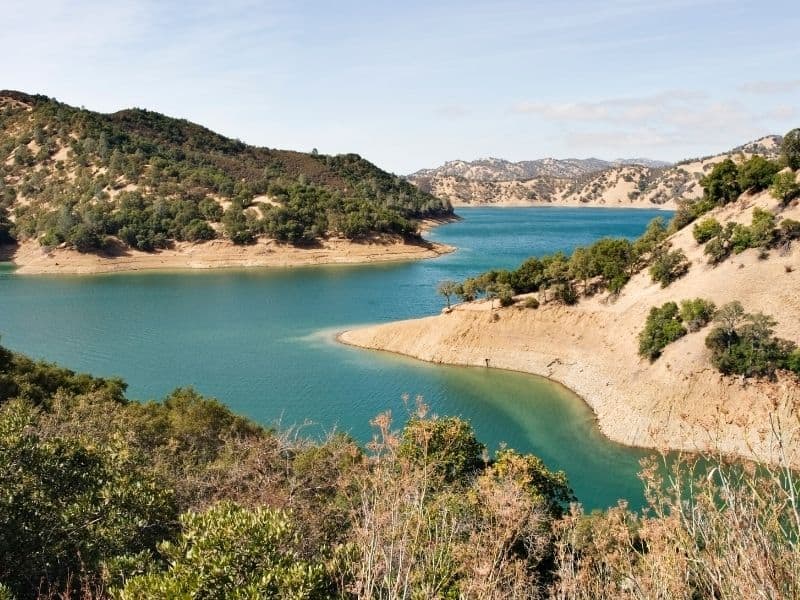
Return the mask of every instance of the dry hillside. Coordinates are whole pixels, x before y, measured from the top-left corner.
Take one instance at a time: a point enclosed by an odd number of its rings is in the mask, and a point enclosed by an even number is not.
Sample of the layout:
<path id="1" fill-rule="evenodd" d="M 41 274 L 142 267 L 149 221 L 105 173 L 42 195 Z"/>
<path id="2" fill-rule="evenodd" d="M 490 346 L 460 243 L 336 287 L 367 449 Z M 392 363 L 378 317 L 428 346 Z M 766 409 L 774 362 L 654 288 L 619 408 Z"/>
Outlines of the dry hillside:
<path id="1" fill-rule="evenodd" d="M 633 445 L 687 449 L 714 448 L 743 455 L 776 458 L 771 429 L 779 424 L 785 431 L 792 462 L 800 465 L 800 445 L 797 441 L 800 384 L 795 376 L 782 371 L 774 382 L 721 375 L 712 365 L 704 342 L 707 330 L 691 333 L 666 347 L 662 357 L 652 363 L 638 355 L 638 335 L 652 306 L 698 297 L 713 300 L 718 306 L 737 299 L 748 312 L 763 311 L 777 320 L 776 335 L 800 343 L 800 241 L 771 251 L 765 258 L 757 248 L 733 255 L 717 266 L 709 265 L 689 226 L 671 236 L 672 247 L 683 249 L 691 262 L 689 273 L 665 288 L 652 282 L 646 270 L 636 274 L 615 300 L 604 292 L 570 307 L 549 303 L 536 310 L 517 305 L 492 310 L 486 301 L 460 304 L 451 312 L 426 318 L 364 328 L 341 334 L 344 342 L 362 347 L 391 351 L 434 362 L 482 366 L 488 358 L 491 366 L 533 373 L 557 380 L 581 395 L 596 412 L 601 429 L 614 440 Z M 783 207 L 766 192 L 755 195 L 744 194 L 739 200 L 709 213 L 721 222 L 749 223 L 755 206 L 773 210 L 780 219 L 800 219 L 800 200 Z"/>
<path id="2" fill-rule="evenodd" d="M 738 162 L 757 154 L 770 158 L 777 156 L 780 142 L 779 136 L 768 136 L 721 154 L 683 161 L 670 167 L 659 166 L 653 161 L 638 161 L 646 164 L 622 164 L 629 161 L 617 161 L 613 164 L 591 159 L 579 168 L 571 162 L 556 169 L 539 166 L 537 170 L 521 168 L 529 163 L 510 163 L 503 165 L 495 159 L 470 163 L 454 161 L 439 168 L 421 171 L 409 176 L 409 181 L 435 196 L 449 200 L 454 206 L 489 205 L 523 206 L 530 205 L 592 205 L 621 207 L 674 208 L 679 200 L 699 198 L 702 194 L 700 179 L 712 169 L 714 165 L 729 157 Z"/>

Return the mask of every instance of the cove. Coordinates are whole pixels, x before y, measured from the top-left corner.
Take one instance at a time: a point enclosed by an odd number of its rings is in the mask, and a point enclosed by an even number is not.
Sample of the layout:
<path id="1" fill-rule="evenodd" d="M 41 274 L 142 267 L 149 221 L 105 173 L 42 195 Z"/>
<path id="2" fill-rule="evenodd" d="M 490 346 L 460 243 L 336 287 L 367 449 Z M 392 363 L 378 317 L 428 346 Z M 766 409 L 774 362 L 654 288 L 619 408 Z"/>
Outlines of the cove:
<path id="1" fill-rule="evenodd" d="M 441 279 L 461 279 L 491 268 L 513 267 L 529 256 L 573 248 L 607 235 L 638 237 L 653 216 L 670 216 L 660 211 L 586 208 L 470 208 L 457 211 L 464 220 L 434 229 L 428 237 L 460 248 L 457 252 L 437 259 L 411 263 L 356 266 L 310 267 L 280 270 L 243 270 L 79 276 L 17 276 L 7 269 L 0 270 L 0 333 L 4 346 L 81 371 L 124 378 L 129 384 L 129 396 L 141 399 L 159 398 L 178 386 L 190 385 L 266 425 L 299 425 L 306 435 L 320 435 L 337 427 L 366 442 L 370 436 L 369 420 L 380 412 L 391 410 L 399 427 L 407 414 L 402 397 L 422 395 L 435 413 L 468 418 L 492 452 L 500 443 L 541 456 L 550 468 L 565 470 L 579 499 L 590 509 L 606 507 L 625 497 L 636 508 L 644 502 L 637 474 L 644 451 L 615 444 L 602 436 L 591 412 L 582 400 L 561 386 L 539 377 L 490 369 L 438 366 L 392 355 L 346 347 L 334 342 L 334 333 L 356 325 L 422 316 L 438 312 L 443 305 L 434 288 Z"/>

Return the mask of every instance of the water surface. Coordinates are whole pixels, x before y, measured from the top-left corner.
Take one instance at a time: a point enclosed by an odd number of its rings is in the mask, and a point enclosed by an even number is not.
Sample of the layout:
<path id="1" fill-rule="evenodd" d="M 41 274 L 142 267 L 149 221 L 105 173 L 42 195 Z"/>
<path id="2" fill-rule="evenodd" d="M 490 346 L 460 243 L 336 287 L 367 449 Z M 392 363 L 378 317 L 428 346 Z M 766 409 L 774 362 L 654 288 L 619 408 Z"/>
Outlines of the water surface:
<path id="1" fill-rule="evenodd" d="M 572 248 L 606 235 L 638 236 L 657 211 L 583 208 L 474 208 L 458 210 L 465 220 L 434 229 L 428 237 L 459 247 L 458 252 L 436 259 L 411 263 L 358 266 L 308 267 L 294 269 L 64 276 L 20 276 L 0 269 L 0 332 L 4 346 L 77 369 L 104 376 L 119 375 L 130 384 L 129 395 L 141 399 L 160 398 L 178 385 L 191 385 L 264 424 L 313 422 L 304 429 L 312 435 L 338 427 L 365 441 L 370 436 L 369 419 L 382 411 L 391 409 L 399 424 L 407 413 L 401 397 L 422 395 L 436 413 L 470 418 L 482 441 L 495 450 L 501 443 L 541 456 L 551 468 L 565 470 L 579 498 L 589 508 L 607 507 L 622 496 L 638 507 L 643 500 L 636 474 L 643 452 L 613 443 L 601 436 L 590 409 L 576 396 L 557 384 L 538 377 L 489 369 L 438 366 L 388 354 L 341 346 L 332 340 L 335 332 L 357 325 L 428 315 L 441 310 L 442 302 L 434 288 L 441 279 L 460 279 L 493 268 L 512 268 L 529 256 Z"/>

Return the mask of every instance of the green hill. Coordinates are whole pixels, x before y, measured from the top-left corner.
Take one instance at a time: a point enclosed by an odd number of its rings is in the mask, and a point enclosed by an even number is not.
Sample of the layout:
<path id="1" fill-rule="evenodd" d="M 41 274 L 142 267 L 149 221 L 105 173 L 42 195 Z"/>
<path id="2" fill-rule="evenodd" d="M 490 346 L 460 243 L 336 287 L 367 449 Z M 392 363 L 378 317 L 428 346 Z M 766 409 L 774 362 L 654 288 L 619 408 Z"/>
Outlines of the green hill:
<path id="1" fill-rule="evenodd" d="M 141 109 L 129 109 L 106 115 L 67 105 L 45 96 L 0 90 L 0 242 L 37 238 L 43 246 L 66 245 L 87 253 L 102 249 L 112 237 L 143 251 L 167 247 L 174 241 L 199 241 L 222 237 L 239 244 L 248 244 L 261 235 L 296 244 L 307 244 L 328 236 L 356 238 L 382 233 L 417 236 L 418 219 L 451 215 L 451 206 L 354 154 L 331 156 L 251 146 L 193 123 Z"/>

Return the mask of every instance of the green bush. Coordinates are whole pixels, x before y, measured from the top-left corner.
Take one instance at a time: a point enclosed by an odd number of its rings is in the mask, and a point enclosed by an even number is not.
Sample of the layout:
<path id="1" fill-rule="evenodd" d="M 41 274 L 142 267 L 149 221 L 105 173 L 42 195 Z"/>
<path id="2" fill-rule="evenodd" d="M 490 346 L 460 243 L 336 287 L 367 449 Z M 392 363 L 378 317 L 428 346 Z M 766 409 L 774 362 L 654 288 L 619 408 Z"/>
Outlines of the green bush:
<path id="1" fill-rule="evenodd" d="M 111 447 L 98 447 L 95 443 L 59 437 L 42 437 L 35 430 L 37 415 L 29 403 L 16 399 L 0 408 L 0 516 L 0 579 L 21 598 L 34 597 L 40 584 L 62 590 L 69 579 L 86 571 L 98 573 L 103 561 L 115 556 L 154 549 L 157 542 L 172 535 L 177 509 L 171 492 L 163 487 L 121 440 Z"/>
<path id="2" fill-rule="evenodd" d="M 651 308 L 644 327 L 639 336 L 639 354 L 653 362 L 660 356 L 664 348 L 670 343 L 684 336 L 688 332 L 681 322 L 680 312 L 678 306 L 675 302 L 668 302 L 660 307 Z"/>
<path id="3" fill-rule="evenodd" d="M 398 454 L 421 467 L 426 466 L 431 467 L 435 475 L 445 482 L 463 481 L 468 477 L 475 474 L 484 464 L 483 456 L 485 448 L 476 438 L 473 430 L 468 422 L 455 417 L 428 419 L 414 418 L 409 421 L 403 430 Z"/>
<path id="4" fill-rule="evenodd" d="M 561 283 L 554 286 L 553 291 L 554 298 L 556 301 L 566 305 L 575 305 L 578 301 L 578 294 L 574 285 L 570 282 L 565 283 Z"/>
<path id="5" fill-rule="evenodd" d="M 717 324 L 706 337 L 706 345 L 711 352 L 711 362 L 722 374 L 734 374 L 750 377 L 772 377 L 778 368 L 791 368 L 792 356 L 796 349 L 795 344 L 774 336 L 775 320 L 761 313 L 750 314 L 745 313 L 740 303 L 734 302 L 721 307 L 714 320 Z"/>
<path id="6" fill-rule="evenodd" d="M 693 231 L 694 237 L 698 244 L 703 244 L 715 237 L 719 236 L 722 232 L 723 228 L 717 220 L 712 218 L 708 218 L 695 224 Z"/>
<path id="7" fill-rule="evenodd" d="M 526 299 L 524 304 L 525 308 L 535 309 L 539 309 L 540 304 L 539 300 L 535 297 L 530 297 Z"/>
<path id="8" fill-rule="evenodd" d="M 685 300 L 680 303 L 680 314 L 681 320 L 685 323 L 691 333 L 697 331 L 713 320 L 716 309 L 715 303 L 701 298 L 694 298 L 696 299 Z"/>
<path id="9" fill-rule="evenodd" d="M 773 197 L 781 201 L 784 205 L 800 195 L 800 184 L 797 183 L 795 172 L 783 172 L 775 175 L 770 191 Z"/>
<path id="10" fill-rule="evenodd" d="M 655 257 L 649 271 L 653 282 L 661 283 L 661 287 L 666 287 L 689 271 L 690 263 L 682 250 L 678 249 L 671 251 L 662 251 Z"/>
<path id="11" fill-rule="evenodd" d="M 704 254 L 708 256 L 708 263 L 714 265 L 718 264 L 725 260 L 730 255 L 730 249 L 727 243 L 719 237 L 715 237 L 707 243 L 704 249 Z"/>
<path id="12" fill-rule="evenodd" d="M 301 535 L 288 514 L 264 508 L 249 510 L 229 502 L 223 502 L 201 513 L 189 512 L 181 516 L 182 533 L 176 541 L 161 543 L 159 550 L 169 569 L 132 577 L 115 595 L 120 600 L 149 600 L 155 598 L 261 598 L 321 599 L 330 597 L 332 585 L 322 564 L 303 559 L 299 551 Z"/>
<path id="13" fill-rule="evenodd" d="M 758 155 L 754 155 L 739 166 L 739 185 L 743 191 L 758 192 L 766 189 L 772 184 L 774 176 L 781 170 L 781 166 L 777 162 L 766 159 Z"/>
<path id="14" fill-rule="evenodd" d="M 798 375 L 800 375 L 800 349 L 795 349 L 787 356 L 785 365 L 787 369 L 793 372 Z"/>
<path id="15" fill-rule="evenodd" d="M 726 159 L 715 165 L 710 173 L 702 179 L 701 183 L 704 188 L 704 198 L 715 205 L 724 205 L 734 201 L 738 198 L 742 191 L 739 181 L 739 171 L 735 163 L 730 159 Z"/>
<path id="16" fill-rule="evenodd" d="M 780 224 L 780 234 L 783 239 L 788 241 L 800 239 L 800 221 L 792 219 L 783 219 Z"/>

